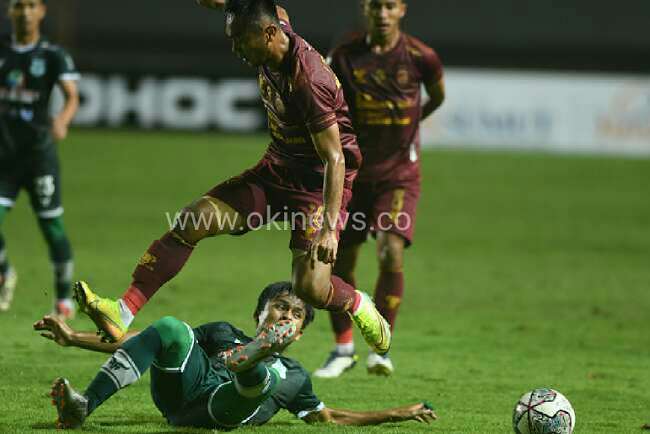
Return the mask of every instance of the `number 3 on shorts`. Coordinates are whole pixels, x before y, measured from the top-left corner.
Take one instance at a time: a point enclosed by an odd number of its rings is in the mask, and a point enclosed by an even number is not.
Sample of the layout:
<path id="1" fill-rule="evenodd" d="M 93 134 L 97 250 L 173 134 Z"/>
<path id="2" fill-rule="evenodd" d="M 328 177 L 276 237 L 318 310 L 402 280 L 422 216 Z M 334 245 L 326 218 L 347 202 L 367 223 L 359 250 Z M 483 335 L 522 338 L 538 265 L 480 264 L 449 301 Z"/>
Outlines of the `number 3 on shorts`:
<path id="1" fill-rule="evenodd" d="M 35 191 L 39 201 L 43 207 L 48 207 L 52 201 L 52 197 L 55 192 L 54 175 L 46 175 L 39 177 L 35 178 Z"/>

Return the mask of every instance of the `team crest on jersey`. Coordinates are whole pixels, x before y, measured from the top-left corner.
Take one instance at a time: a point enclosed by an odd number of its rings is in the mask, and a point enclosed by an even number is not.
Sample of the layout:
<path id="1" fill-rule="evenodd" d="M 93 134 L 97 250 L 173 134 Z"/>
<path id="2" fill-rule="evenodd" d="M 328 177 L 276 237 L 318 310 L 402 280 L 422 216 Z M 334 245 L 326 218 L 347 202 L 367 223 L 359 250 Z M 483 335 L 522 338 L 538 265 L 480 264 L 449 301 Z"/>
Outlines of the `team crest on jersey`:
<path id="1" fill-rule="evenodd" d="M 397 71 L 397 77 L 396 75 L 397 82 L 399 86 L 404 87 L 408 85 L 409 81 L 409 73 L 407 69 L 403 67 Z"/>
<path id="2" fill-rule="evenodd" d="M 44 59 L 42 58 L 33 58 L 32 61 L 30 68 L 30 72 L 32 76 L 36 77 L 40 77 L 44 75 L 46 71 L 46 64 Z"/>
<path id="3" fill-rule="evenodd" d="M 24 75 L 22 71 L 17 69 L 14 69 L 8 74 L 7 79 L 7 87 L 12 88 L 23 87 L 25 79 Z"/>

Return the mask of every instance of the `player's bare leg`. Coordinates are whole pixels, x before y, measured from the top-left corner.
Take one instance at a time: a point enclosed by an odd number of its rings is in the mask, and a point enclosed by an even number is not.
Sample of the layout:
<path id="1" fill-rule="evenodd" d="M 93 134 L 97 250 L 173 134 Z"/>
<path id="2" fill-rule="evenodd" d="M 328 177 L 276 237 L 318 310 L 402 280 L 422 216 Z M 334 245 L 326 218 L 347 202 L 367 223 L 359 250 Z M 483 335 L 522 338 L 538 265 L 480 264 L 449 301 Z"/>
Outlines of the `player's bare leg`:
<path id="1" fill-rule="evenodd" d="M 348 314 L 339 312 L 329 311 L 332 328 L 335 335 L 336 347 L 329 355 L 323 366 L 314 372 L 314 377 L 325 378 L 334 378 L 338 377 L 355 366 L 359 357 L 355 353 L 353 337 L 353 325 L 352 320 Z M 357 287 L 355 276 L 355 270 L 362 243 L 342 246 L 338 253 L 337 260 L 335 264 L 333 273 L 352 286 Z"/>
<path id="2" fill-rule="evenodd" d="M 366 341 L 374 351 L 380 354 L 384 354 L 389 350 L 391 337 L 389 324 L 376 309 L 373 302 L 367 294 L 357 291 L 350 285 L 337 276 L 332 275 L 332 266 L 314 259 L 305 251 L 293 250 L 292 283 L 297 294 L 304 300 L 318 308 L 342 313 L 347 312 L 360 330 Z"/>
<path id="3" fill-rule="evenodd" d="M 390 324 L 392 332 L 394 329 L 395 323 L 404 290 L 403 265 L 403 260 L 405 245 L 404 237 L 391 232 L 379 231 L 377 235 L 377 255 L 379 266 L 379 275 L 377 280 L 374 299 L 378 310 Z M 367 360 L 367 371 L 372 374 L 386 376 L 391 374 L 394 370 L 393 364 L 387 354 L 382 356 L 374 353 L 370 353 Z"/>
<path id="4" fill-rule="evenodd" d="M 205 238 L 234 233 L 241 231 L 245 224 L 244 218 L 230 206 L 218 199 L 206 196 L 197 200 L 183 210 L 176 221 L 174 227 L 159 240 L 154 241 L 139 261 L 133 275 L 133 280 L 129 288 L 119 300 L 113 300 L 97 296 L 85 282 L 77 282 L 74 289 L 75 297 L 82 311 L 89 315 L 100 331 L 109 340 L 119 340 L 126 332 L 135 315 L 157 291 L 163 285 L 177 275 L 188 260 L 197 244 Z"/>

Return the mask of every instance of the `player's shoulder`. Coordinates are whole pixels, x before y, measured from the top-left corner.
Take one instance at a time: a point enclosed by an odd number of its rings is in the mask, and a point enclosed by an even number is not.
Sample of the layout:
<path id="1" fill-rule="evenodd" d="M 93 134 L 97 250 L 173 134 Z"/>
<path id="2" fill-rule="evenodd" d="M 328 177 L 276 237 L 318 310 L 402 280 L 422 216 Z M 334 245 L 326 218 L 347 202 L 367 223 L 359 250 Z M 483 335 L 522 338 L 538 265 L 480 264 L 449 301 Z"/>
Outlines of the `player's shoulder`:
<path id="1" fill-rule="evenodd" d="M 39 42 L 38 49 L 42 52 L 49 56 L 57 58 L 63 58 L 65 59 L 70 58 L 70 54 L 64 47 L 45 38 L 42 38 Z"/>
<path id="2" fill-rule="evenodd" d="M 291 81 L 294 89 L 303 88 L 308 88 L 308 84 L 316 82 L 329 83 L 331 80 L 329 68 L 324 58 L 319 51 L 314 48 L 311 44 L 295 33 L 295 39 L 293 55 L 291 61 L 290 67 Z"/>
<path id="3" fill-rule="evenodd" d="M 403 33 L 406 48 L 409 53 L 416 58 L 420 58 L 436 54 L 434 49 L 416 37 L 406 33 Z"/>
<path id="4" fill-rule="evenodd" d="M 338 55 L 344 55 L 348 53 L 352 53 L 364 49 L 365 43 L 365 33 L 361 32 L 349 32 L 344 35 L 336 44 L 331 52 L 333 56 Z"/>

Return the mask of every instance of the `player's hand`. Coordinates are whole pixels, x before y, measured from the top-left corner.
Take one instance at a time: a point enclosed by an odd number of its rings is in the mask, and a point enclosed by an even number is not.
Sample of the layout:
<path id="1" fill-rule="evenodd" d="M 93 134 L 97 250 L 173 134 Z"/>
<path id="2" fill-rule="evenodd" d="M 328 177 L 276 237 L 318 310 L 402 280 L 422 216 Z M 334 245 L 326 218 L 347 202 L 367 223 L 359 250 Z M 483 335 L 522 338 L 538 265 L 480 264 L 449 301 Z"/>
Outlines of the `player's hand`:
<path id="1" fill-rule="evenodd" d="M 404 407 L 396 410 L 398 420 L 404 421 L 411 420 L 415 420 L 422 423 L 429 423 L 436 420 L 437 416 L 432 409 L 429 404 L 425 403 L 420 403 L 413 405 Z"/>
<path id="2" fill-rule="evenodd" d="M 222 9 L 225 5 L 225 1 L 227 0 L 196 0 L 196 3 L 201 6 L 212 9 Z"/>
<path id="3" fill-rule="evenodd" d="M 47 339 L 52 340 L 62 346 L 70 346 L 72 343 L 74 332 L 63 320 L 55 316 L 46 315 L 40 320 L 33 324 L 34 330 L 43 331 L 40 335 Z"/>
<path id="4" fill-rule="evenodd" d="M 338 249 L 338 240 L 335 231 L 330 230 L 323 228 L 320 231 L 313 242 L 310 248 L 310 254 L 312 266 L 318 261 L 328 264 L 332 264 L 336 261 Z"/>
<path id="5" fill-rule="evenodd" d="M 67 137 L 68 131 L 68 124 L 64 122 L 59 118 L 54 118 L 52 125 L 52 132 L 54 139 L 58 141 L 63 140 Z"/>

